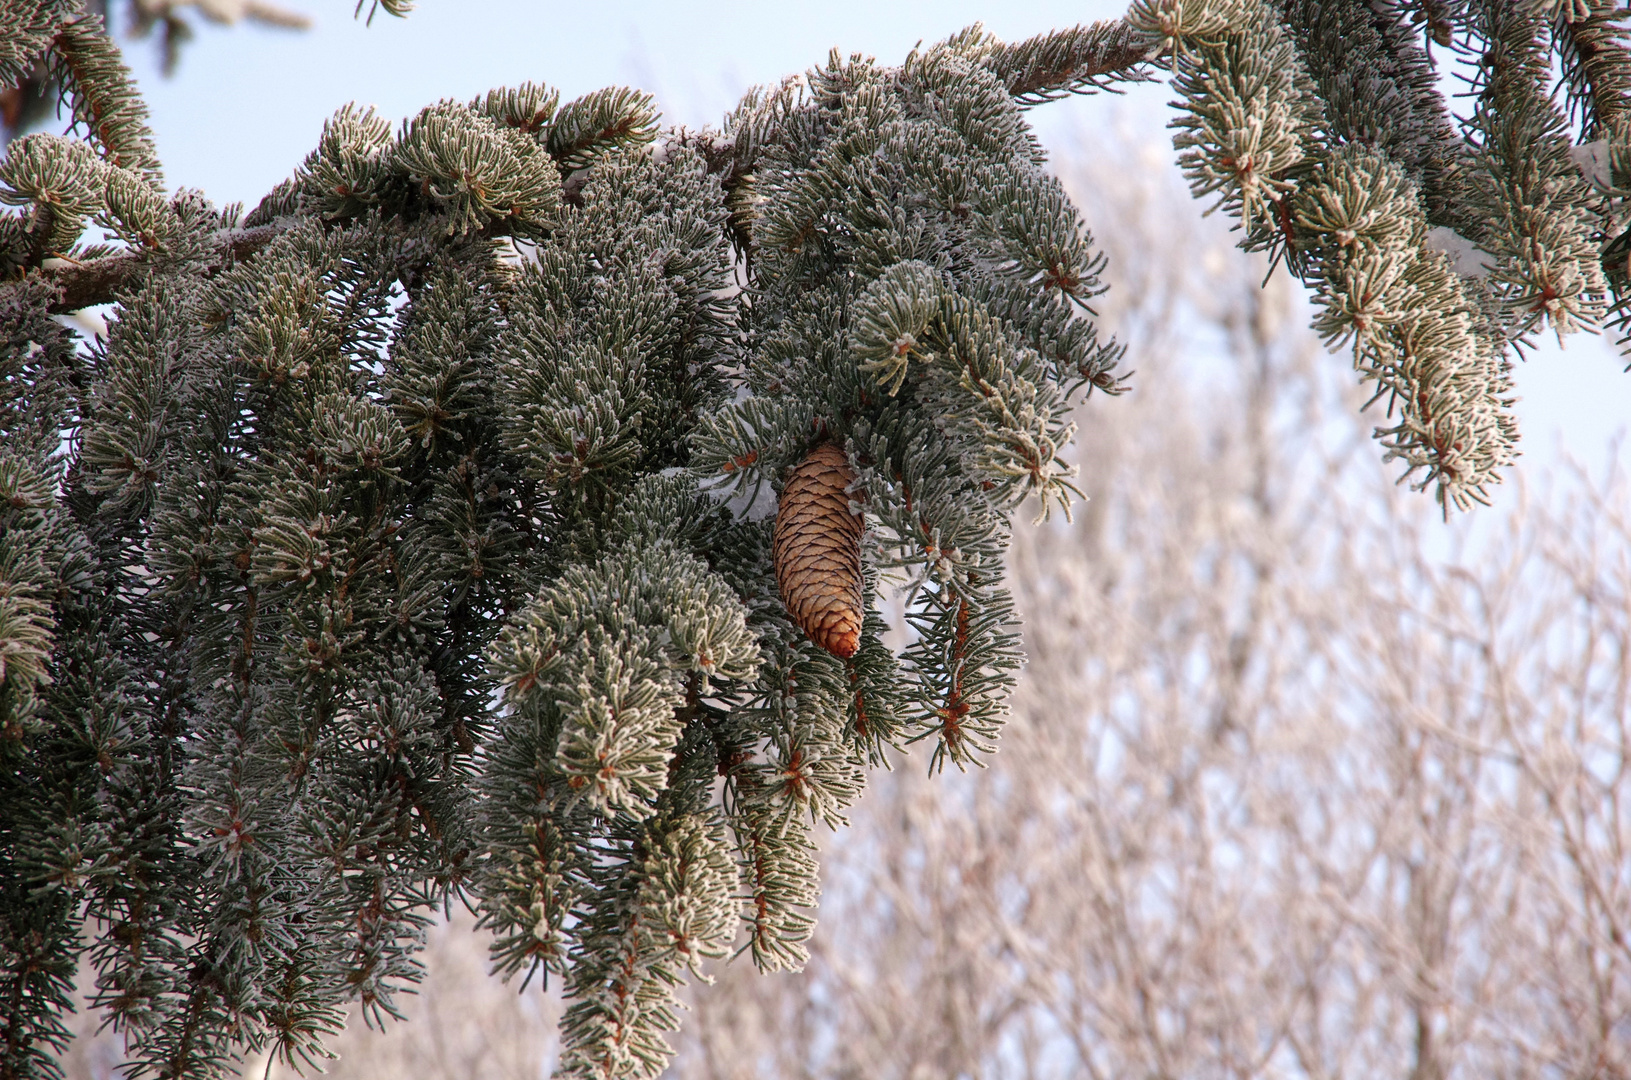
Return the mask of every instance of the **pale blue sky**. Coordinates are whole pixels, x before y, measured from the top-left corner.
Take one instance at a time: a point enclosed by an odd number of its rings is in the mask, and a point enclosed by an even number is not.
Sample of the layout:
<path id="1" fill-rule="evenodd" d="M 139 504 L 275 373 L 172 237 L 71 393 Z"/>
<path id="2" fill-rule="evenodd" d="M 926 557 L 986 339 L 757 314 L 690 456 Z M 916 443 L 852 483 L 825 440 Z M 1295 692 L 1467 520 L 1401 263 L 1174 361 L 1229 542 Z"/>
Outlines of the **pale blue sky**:
<path id="1" fill-rule="evenodd" d="M 616 82 L 656 92 L 670 123 L 712 123 L 750 86 L 806 69 L 834 47 L 896 62 L 919 41 L 935 41 L 976 20 L 1010 41 L 1055 27 L 1117 15 L 1123 6 L 1111 0 L 1029 0 L 1019 3 L 984 0 L 827 0 L 817 5 L 744 0 L 571 3 L 540 0 L 424 0 L 406 21 L 379 15 L 370 28 L 352 19 L 349 0 L 282 0 L 316 21 L 308 33 L 205 28 L 185 50 L 175 78 L 160 78 L 152 43 L 124 42 L 149 103 L 169 185 L 201 188 L 218 203 L 240 200 L 251 206 L 311 150 L 324 119 L 348 100 L 372 104 L 395 120 L 443 97 L 467 99 L 492 87 L 533 79 L 557 86 L 566 98 Z M 1532 472 L 1555 460 L 1560 446 L 1596 469 L 1631 413 L 1631 376 L 1608 341 L 1579 336 L 1563 352 L 1552 342 L 1517 369 L 1525 456 L 1519 468 Z M 1100 98 L 1055 103 L 1032 112 L 1043 139 L 1091 122 Z M 1631 448 L 1621 446 L 1619 459 L 1631 466 Z"/>

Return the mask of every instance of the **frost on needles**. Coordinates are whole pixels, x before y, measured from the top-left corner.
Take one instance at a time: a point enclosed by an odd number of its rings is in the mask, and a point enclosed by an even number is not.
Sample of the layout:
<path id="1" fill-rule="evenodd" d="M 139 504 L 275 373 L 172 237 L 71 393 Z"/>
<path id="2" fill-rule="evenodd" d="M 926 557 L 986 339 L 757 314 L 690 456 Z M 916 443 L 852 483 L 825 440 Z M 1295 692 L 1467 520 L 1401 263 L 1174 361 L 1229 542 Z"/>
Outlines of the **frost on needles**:
<path id="1" fill-rule="evenodd" d="M 1272 252 L 1316 291 L 1319 325 L 1391 407 L 1383 444 L 1449 507 L 1480 498 L 1513 453 L 1508 357 L 1537 331 L 1624 324 L 1627 64 L 1618 12 L 1594 6 L 1312 4 L 1250 0 L 1136 4 L 1128 18 L 1006 45 L 975 27 L 890 67 L 852 56 L 748 97 L 716 131 L 664 130 L 648 95 L 612 88 L 568 102 L 535 83 L 432 105 L 398 126 L 354 106 L 336 113 L 299 169 L 248 214 L 163 188 L 144 108 L 99 21 L 69 2 L 0 1 L 0 83 L 48 65 L 77 127 L 13 141 L 0 173 L 0 519 L 0 1077 L 55 1076 L 77 969 L 94 971 L 91 1005 L 122 1033 L 140 1076 L 214 1077 L 257 1051 L 316 1066 L 351 1003 L 383 1023 L 420 978 L 425 926 L 453 901 L 479 910 L 499 975 L 565 986 L 563 1075 L 652 1078 L 665 1067 L 680 983 L 739 951 L 767 971 L 801 966 L 819 895 L 814 825 L 835 825 L 891 750 L 921 741 L 933 766 L 975 764 L 995 747 L 1020 651 L 1002 560 L 1012 517 L 1070 507 L 1072 407 L 1090 391 L 1118 392 L 1120 349 L 1092 325 L 1103 262 L 1025 122 L 1025 107 L 1171 71 L 1182 161 L 1197 191 L 1239 219 L 1243 245 Z M 829 653 L 798 628 L 778 591 L 768 505 L 818 447 L 864 523 L 859 644 Z M 1457 121 L 1438 95 L 1430 47 L 1482 58 L 1471 113 Z M 87 348 L 52 315 L 111 301 L 109 335 Z M 880 587 L 906 589 L 907 645 L 892 652 L 874 601 Z"/>
<path id="2" fill-rule="evenodd" d="M 1351 347 L 1356 369 L 1386 405 L 1391 424 L 1376 430 L 1388 454 L 1448 509 L 1482 500 L 1516 454 L 1510 359 L 1545 328 L 1562 336 L 1580 329 L 1631 330 L 1631 280 L 1627 277 L 1631 83 L 1624 9 L 1590 1 L 1464 0 L 1449 4 L 1375 0 L 1135 0 L 1126 21 L 1160 48 L 1178 93 L 1175 143 L 1194 191 L 1239 218 L 1244 248 L 1268 251 L 1313 289 L 1319 309 L 1314 325 L 1330 344 Z M 1467 116 L 1453 116 L 1438 88 L 1440 68 L 1448 62 L 1466 71 Z M 1554 62 L 1563 75 L 1552 87 Z"/>

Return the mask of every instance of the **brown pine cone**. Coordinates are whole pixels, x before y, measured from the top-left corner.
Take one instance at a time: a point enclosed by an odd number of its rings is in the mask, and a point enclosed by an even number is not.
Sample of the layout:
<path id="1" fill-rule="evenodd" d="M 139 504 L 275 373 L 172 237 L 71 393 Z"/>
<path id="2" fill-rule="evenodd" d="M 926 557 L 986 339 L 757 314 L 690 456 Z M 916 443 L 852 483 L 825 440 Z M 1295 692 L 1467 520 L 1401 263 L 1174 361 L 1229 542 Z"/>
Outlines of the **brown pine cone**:
<path id="1" fill-rule="evenodd" d="M 782 601 L 794 622 L 818 645 L 842 659 L 852 657 L 858 649 L 863 619 L 863 584 L 861 564 L 862 517 L 851 513 L 846 489 L 855 479 L 843 450 L 831 442 L 818 445 L 793 471 L 781 492 L 774 531 L 773 560 Z"/>

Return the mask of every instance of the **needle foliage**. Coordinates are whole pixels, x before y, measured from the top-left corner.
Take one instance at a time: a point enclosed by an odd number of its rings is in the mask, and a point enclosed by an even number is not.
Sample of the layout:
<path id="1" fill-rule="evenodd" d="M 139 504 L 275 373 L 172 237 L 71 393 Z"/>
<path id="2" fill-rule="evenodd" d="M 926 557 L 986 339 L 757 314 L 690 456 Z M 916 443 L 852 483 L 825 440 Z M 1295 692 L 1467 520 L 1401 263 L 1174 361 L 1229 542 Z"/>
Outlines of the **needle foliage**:
<path id="1" fill-rule="evenodd" d="M 0 1077 L 56 1077 L 78 969 L 92 972 L 91 1007 L 124 1035 L 134 1076 L 216 1077 L 258 1052 L 315 1067 L 349 1006 L 386 1023 L 420 978 L 425 926 L 452 902 L 479 910 L 497 975 L 565 987 L 563 1076 L 656 1077 L 667 1064 L 680 983 L 737 952 L 767 971 L 801 966 L 819 892 L 814 825 L 835 825 L 891 750 L 922 741 L 934 766 L 975 764 L 995 747 L 1021 652 L 1003 562 L 1013 516 L 1068 509 L 1077 492 L 1063 456 L 1081 397 L 1121 390 L 1120 351 L 1092 322 L 1104 262 L 1028 127 L 1026 107 L 1171 71 L 1182 161 L 1197 191 L 1238 217 L 1244 245 L 1273 252 L 1316 291 L 1319 327 L 1392 406 L 1383 444 L 1449 506 L 1479 499 L 1514 452 L 1507 359 L 1532 333 L 1623 323 L 1627 63 L 1617 10 L 1526 6 L 1139 0 L 1126 18 L 1007 45 L 976 27 L 888 66 L 836 53 L 805 76 L 749 95 L 715 131 L 665 130 L 649 95 L 615 87 L 567 102 L 537 83 L 431 105 L 398 126 L 355 106 L 335 113 L 302 165 L 249 213 L 165 188 L 141 100 L 98 21 L 65 1 L 0 0 L 0 83 L 50 65 L 75 128 L 13 140 L 0 170 L 0 548 Z M 819 649 L 788 619 L 771 566 L 771 515 L 786 472 L 822 443 L 841 447 L 856 478 L 847 495 L 864 520 L 865 627 L 850 660 Z M 1456 121 L 1439 98 L 1428 43 L 1481 56 L 1470 114 Z M 91 302 L 111 302 L 108 335 L 85 345 L 53 316 Z M 874 600 L 882 584 L 905 589 L 907 631 L 892 650 Z"/>

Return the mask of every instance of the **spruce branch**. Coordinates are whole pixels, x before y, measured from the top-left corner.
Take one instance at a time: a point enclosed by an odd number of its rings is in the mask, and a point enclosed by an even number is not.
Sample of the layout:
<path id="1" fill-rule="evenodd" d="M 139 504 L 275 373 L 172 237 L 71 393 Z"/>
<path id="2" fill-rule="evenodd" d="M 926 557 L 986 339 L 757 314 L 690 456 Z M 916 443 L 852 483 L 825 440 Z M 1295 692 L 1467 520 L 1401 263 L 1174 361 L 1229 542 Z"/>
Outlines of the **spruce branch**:
<path id="1" fill-rule="evenodd" d="M 1117 83 L 1147 81 L 1153 77 L 1147 66 L 1155 60 L 1147 40 L 1122 21 L 1095 23 L 1052 32 L 1012 44 L 1001 43 L 976 24 L 948 41 L 951 48 L 982 53 L 982 59 L 1019 103 L 1030 107 L 1067 96 L 1115 89 Z"/>
<path id="2" fill-rule="evenodd" d="M 7 33 L 0 36 L 0 88 L 15 88 L 32 73 L 37 62 L 47 50 L 59 26 L 71 16 L 75 6 L 63 0 L 6 0 L 0 7 L 0 26 L 6 27 Z"/>
<path id="3" fill-rule="evenodd" d="M 1543 314 L 1560 332 L 1602 317 L 1596 250 L 1618 227 L 1620 193 L 1574 174 L 1568 128 L 1544 93 L 1547 50 L 1568 52 L 1549 16 L 1478 4 L 1442 13 L 1461 40 L 1491 43 L 1477 111 L 1456 139 L 1402 6 L 1225 0 L 1139 0 L 1124 24 L 1094 24 L 1008 46 L 976 27 L 889 65 L 835 53 L 805 77 L 748 95 L 720 132 L 663 132 L 649 96 L 613 87 L 564 104 L 541 83 L 431 105 L 397 128 L 354 106 L 328 119 L 313 151 L 245 220 L 190 193 L 162 197 L 137 103 L 109 47 L 50 31 L 89 137 L 21 139 L 0 166 L 0 258 L 0 434 L 0 793 L 40 791 L 0 849 L 0 990 L 18 988 L 21 926 L 58 959 L 86 940 L 98 1007 L 126 1032 L 136 1071 L 204 1078 L 259 1050 L 311 1064 L 349 1003 L 383 1024 L 417 983 L 427 921 L 457 894 L 478 907 L 498 973 L 563 981 L 567 1075 L 656 1076 L 667 1066 L 680 982 L 706 974 L 739 930 L 760 968 L 801 966 L 820 888 L 814 825 L 839 826 L 890 749 L 928 741 L 930 768 L 978 766 L 997 746 L 1022 653 L 1006 573 L 1013 514 L 1033 495 L 1044 514 L 1079 495 L 1065 459 L 1077 400 L 1121 390 L 1121 349 L 1093 324 L 1105 261 L 1028 126 L 1027 106 L 1173 69 L 1181 160 L 1194 188 L 1240 219 L 1244 245 L 1279 257 L 1316 292 L 1316 325 L 1390 409 L 1382 446 L 1448 507 L 1482 499 L 1514 452 L 1507 345 Z M 6 1066 L 47 1061 L 68 999 L 47 977 L 7 1017 Z M 51 312 L 112 301 L 107 339 L 82 357 Z M 875 599 L 901 588 L 909 642 L 894 653 Z M 1475 242 L 1496 266 L 1485 278 L 1462 277 L 1442 247 Z M 129 251 L 80 247 L 88 221 L 113 231 Z M 1576 82 L 1618 77 L 1575 45 Z"/>
<path id="4" fill-rule="evenodd" d="M 574 171 L 585 167 L 599 155 L 615 147 L 639 147 L 647 145 L 656 137 L 658 113 L 649 94 L 624 88 L 615 88 L 595 92 L 561 106 L 550 125 L 545 144 L 549 152 L 566 171 Z"/>
<path id="5" fill-rule="evenodd" d="M 55 75 L 68 94 L 75 124 L 83 124 L 102 156 L 111 164 L 134 171 L 156 185 L 163 181 L 151 132 L 147 126 L 147 110 L 117 49 L 107 34 L 100 16 L 89 15 L 71 20 L 59 27 L 51 45 Z"/>
<path id="6" fill-rule="evenodd" d="M 368 4 L 368 14 L 366 20 L 370 26 L 376 13 L 381 10 L 394 17 L 405 18 L 413 9 L 415 0 L 357 0 L 354 12 L 354 17 L 361 17 L 364 2 Z"/>
<path id="7" fill-rule="evenodd" d="M 1382 149 L 1405 170 L 1421 192 L 1432 224 L 1454 227 L 1479 240 L 1477 215 L 1467 212 L 1468 148 L 1458 135 L 1438 85 L 1438 74 L 1404 8 L 1391 9 L 1353 0 L 1324 3 L 1294 0 L 1279 5 L 1323 105 L 1324 119 L 1332 135 L 1345 144 L 1361 143 Z"/>
<path id="8" fill-rule="evenodd" d="M 151 258 L 147 253 L 136 251 L 78 260 L 68 257 L 58 257 L 32 272 L 25 283 L 0 283 L 0 295 L 35 287 L 45 289 L 53 297 L 47 304 L 51 313 L 67 313 L 87 307 L 114 302 L 120 294 L 136 283 L 151 266 Z M 275 223 L 245 228 L 226 228 L 216 234 L 211 254 L 204 266 L 205 274 L 217 273 L 238 262 L 251 259 L 288 226 Z"/>
<path id="9" fill-rule="evenodd" d="M 1385 447 L 1448 508 L 1482 500 L 1516 450 L 1505 336 L 1490 296 L 1462 279 L 1428 243 L 1432 209 L 1422 199 L 1423 185 L 1436 185 L 1440 214 L 1494 248 L 1498 231 L 1473 197 L 1473 148 L 1453 147 L 1445 138 L 1446 122 L 1417 50 L 1394 16 L 1335 5 L 1287 6 L 1290 27 L 1274 4 L 1196 3 L 1136 5 L 1129 20 L 1150 38 L 1172 38 L 1180 134 L 1174 139 L 1196 195 L 1216 194 L 1243 225 L 1242 247 L 1270 250 L 1317 290 L 1324 310 L 1314 323 L 1329 343 L 1354 342 L 1356 368 L 1399 415 L 1399 424 L 1376 430 Z M 1579 274 L 1579 217 L 1566 225 L 1531 210 L 1536 194 L 1521 177 L 1490 201 L 1530 238 L 1510 246 L 1525 253 L 1501 295 L 1562 320 L 1594 318 L 1591 276 Z M 1558 185 L 1578 177 L 1556 176 L 1557 149 L 1540 159 Z M 1356 40 L 1361 47 L 1351 63 L 1339 54 Z M 1318 58 L 1311 75 L 1303 53 Z M 1507 154 L 1522 144 L 1507 136 Z M 1362 60 L 1373 53 L 1385 66 Z"/>
<path id="10" fill-rule="evenodd" d="M 1481 141 L 1474 179 L 1487 211 L 1484 246 L 1498 257 L 1491 281 L 1515 339 L 1522 340 L 1536 325 L 1551 325 L 1559 335 L 1598 325 L 1603 317 L 1606 287 L 1593 234 L 1600 226 L 1590 189 L 1571 159 L 1565 120 L 1546 92 L 1549 76 L 1546 26 L 1542 20 L 1499 3 L 1474 3 L 1471 25 L 1485 53 L 1477 106 L 1470 125 Z"/>
<path id="11" fill-rule="evenodd" d="M 1330 343 L 1352 342 L 1356 368 L 1401 417 L 1398 426 L 1377 430 L 1391 457 L 1405 461 L 1408 475 L 1420 471 L 1419 488 L 1434 484 L 1444 509 L 1486 499 L 1486 490 L 1514 454 L 1508 362 L 1482 329 L 1481 309 L 1443 254 L 1428 249 L 1425 211 L 1414 186 L 1399 167 L 1377 151 L 1352 146 L 1336 152 L 1297 194 L 1296 225 L 1312 257 L 1310 274 L 1324 309 L 1314 326 Z"/>
<path id="12" fill-rule="evenodd" d="M 758 785 L 757 777 L 738 778 L 738 811 L 734 816 L 743 875 L 748 887 L 744 919 L 748 936 L 747 948 L 760 972 L 800 971 L 809 958 L 806 944 L 816 926 L 813 915 L 820 893 L 815 845 L 809 836 L 809 823 L 804 817 L 779 815 Z"/>
<path id="13" fill-rule="evenodd" d="M 1283 250 L 1287 239 L 1281 226 L 1280 203 L 1317 157 L 1316 134 L 1323 124 L 1323 110 L 1311 90 L 1298 50 L 1271 8 L 1264 4 L 1233 16 L 1244 20 L 1213 39 L 1199 32 L 1174 59 L 1174 85 L 1181 96 L 1174 143 L 1193 192 L 1199 197 L 1217 195 L 1217 206 L 1240 218 L 1249 249 Z M 1139 27 L 1152 36 L 1162 27 L 1159 21 Z M 1202 25 L 1224 18 L 1216 15 Z"/>
<path id="14" fill-rule="evenodd" d="M 1571 5 L 1561 6 L 1550 28 L 1561 62 L 1561 70 L 1571 112 L 1580 133 L 1579 142 L 1583 144 L 1606 138 L 1611 147 L 1625 147 L 1631 140 L 1631 34 L 1624 22 L 1624 11 L 1610 0 L 1591 0 L 1582 12 Z M 1626 167 L 1623 163 L 1617 167 L 1624 173 Z"/>

